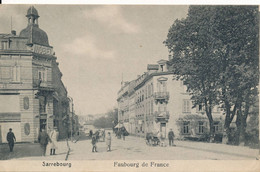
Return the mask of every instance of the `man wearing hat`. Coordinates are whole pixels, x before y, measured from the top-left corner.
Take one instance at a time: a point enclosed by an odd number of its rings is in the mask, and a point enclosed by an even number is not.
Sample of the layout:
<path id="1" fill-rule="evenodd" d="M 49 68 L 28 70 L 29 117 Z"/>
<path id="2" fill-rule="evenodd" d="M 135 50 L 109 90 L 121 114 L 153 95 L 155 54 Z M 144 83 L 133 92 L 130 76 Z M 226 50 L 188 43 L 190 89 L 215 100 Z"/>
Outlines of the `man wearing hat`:
<path id="1" fill-rule="evenodd" d="M 174 133 L 172 129 L 171 128 L 168 134 L 169 144 L 169 146 L 175 146 L 173 142 L 174 140 Z"/>
<path id="2" fill-rule="evenodd" d="M 45 130 L 45 128 L 42 128 L 42 130 L 39 135 L 38 138 L 38 140 L 40 144 L 42 152 L 42 156 L 45 156 L 46 154 L 46 149 L 48 142 L 52 142 L 49 136 Z"/>
<path id="3" fill-rule="evenodd" d="M 7 136 L 7 140 L 9 145 L 10 151 L 11 152 L 13 152 L 14 143 L 16 140 L 14 133 L 12 132 L 12 128 L 10 128 L 8 133 Z"/>

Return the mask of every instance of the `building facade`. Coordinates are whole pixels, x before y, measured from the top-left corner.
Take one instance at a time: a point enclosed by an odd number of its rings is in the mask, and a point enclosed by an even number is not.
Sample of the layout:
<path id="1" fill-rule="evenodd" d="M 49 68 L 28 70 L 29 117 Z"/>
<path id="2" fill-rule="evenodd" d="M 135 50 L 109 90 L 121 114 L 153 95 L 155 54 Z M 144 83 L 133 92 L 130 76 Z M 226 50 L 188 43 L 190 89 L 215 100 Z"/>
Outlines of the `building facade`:
<path id="1" fill-rule="evenodd" d="M 67 91 L 61 79 L 62 78 L 62 74 L 59 69 L 57 59 L 53 51 L 53 47 L 49 45 L 48 37 L 46 33 L 40 29 L 38 21 L 39 17 L 38 12 L 34 7 L 30 7 L 27 12 L 28 23 L 26 28 L 21 31 L 19 35 L 16 35 L 16 31 L 12 31 L 11 34 L 0 34 L 0 118 L 0 142 L 6 142 L 6 135 L 9 129 L 12 128 L 18 142 L 33 142 L 37 140 L 38 134 L 41 129 L 46 128 L 48 132 L 54 128 L 52 127 L 57 127 L 60 133 L 60 138 L 66 137 L 66 126 L 64 122 L 66 120 L 69 113 L 69 101 L 67 97 Z"/>
<path id="2" fill-rule="evenodd" d="M 180 80 L 176 80 L 173 73 L 169 70 L 170 66 L 168 60 L 161 60 L 154 64 L 148 64 L 147 70 L 143 75 L 139 75 L 134 81 L 121 83 L 121 88 L 118 93 L 118 119 L 121 124 L 122 122 L 130 134 L 143 136 L 147 133 L 157 133 L 159 130 L 166 139 L 170 129 L 173 129 L 176 137 L 181 139 L 187 137 L 191 137 L 198 138 L 206 134 L 209 130 L 209 123 L 202 104 L 192 109 L 192 104 L 191 97 L 186 90 L 186 86 Z M 223 128 L 222 112 L 220 108 L 214 107 L 212 114 L 214 119 L 214 129 L 215 133 L 222 132 Z"/>

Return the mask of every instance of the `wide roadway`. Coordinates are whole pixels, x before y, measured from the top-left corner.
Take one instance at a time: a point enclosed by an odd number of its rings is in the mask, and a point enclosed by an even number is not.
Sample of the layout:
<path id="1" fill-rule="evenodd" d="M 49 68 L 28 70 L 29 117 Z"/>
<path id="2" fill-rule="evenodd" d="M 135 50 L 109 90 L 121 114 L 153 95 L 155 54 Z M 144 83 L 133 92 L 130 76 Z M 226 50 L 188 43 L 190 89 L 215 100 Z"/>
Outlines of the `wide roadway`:
<path id="1" fill-rule="evenodd" d="M 82 140 L 80 140 L 75 143 L 70 142 L 71 151 L 68 160 L 111 160 L 115 159 L 120 160 L 151 160 L 149 159 L 158 160 L 219 160 L 235 160 L 250 159 L 254 159 L 258 156 L 258 151 L 244 147 L 233 146 L 227 145 L 207 143 L 190 142 L 180 141 L 175 141 L 176 147 L 171 147 L 149 146 L 145 144 L 145 139 L 141 137 L 129 136 L 125 137 L 125 140 L 121 139 L 117 139 L 113 133 L 112 136 L 112 152 L 107 152 L 106 142 L 97 142 L 97 148 L 98 152 L 92 153 L 92 147 L 91 140 L 86 137 Z"/>

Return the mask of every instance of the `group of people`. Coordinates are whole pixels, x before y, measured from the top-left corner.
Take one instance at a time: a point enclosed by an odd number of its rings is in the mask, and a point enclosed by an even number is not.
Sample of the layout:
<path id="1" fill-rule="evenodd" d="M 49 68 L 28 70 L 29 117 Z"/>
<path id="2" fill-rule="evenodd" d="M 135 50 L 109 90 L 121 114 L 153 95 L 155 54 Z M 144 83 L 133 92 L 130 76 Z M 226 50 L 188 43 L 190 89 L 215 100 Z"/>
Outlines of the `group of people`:
<path id="1" fill-rule="evenodd" d="M 92 150 L 92 152 L 97 152 L 97 144 L 99 137 L 99 132 L 94 134 L 91 136 Z M 105 130 L 104 133 L 103 132 L 106 141 L 107 149 L 108 152 L 111 151 L 111 134 L 109 131 L 107 135 L 105 135 Z"/>
<path id="2" fill-rule="evenodd" d="M 43 156 L 47 155 L 46 154 L 47 145 L 49 144 L 50 146 L 50 155 L 54 155 L 56 154 L 55 152 L 57 148 L 57 144 L 58 134 L 57 128 L 54 128 L 54 130 L 50 130 L 52 131 L 48 134 L 45 129 L 46 128 L 43 128 L 38 137 L 38 141 L 40 144 L 42 155 Z"/>
<path id="3" fill-rule="evenodd" d="M 117 128 L 119 129 L 115 130 L 116 137 L 119 139 L 123 138 L 123 140 L 125 140 L 125 136 L 128 136 L 129 134 L 125 128 L 126 127 L 121 127 L 123 128 Z"/>
<path id="4" fill-rule="evenodd" d="M 165 139 L 166 139 L 165 136 L 164 137 L 160 131 L 158 131 L 156 135 L 155 135 L 151 133 L 147 133 L 146 136 L 146 141 L 148 145 L 152 145 L 150 144 L 155 145 L 166 146 Z M 170 131 L 168 133 L 169 146 L 175 146 L 174 141 L 174 133 L 172 129 L 170 129 Z"/>
<path id="5" fill-rule="evenodd" d="M 43 128 L 41 132 L 39 133 L 38 140 L 39 144 L 40 142 L 41 152 L 42 156 L 45 156 L 46 154 L 47 145 L 49 144 L 50 150 L 50 155 L 54 155 L 56 154 L 57 144 L 58 133 L 57 128 L 55 128 L 52 130 L 51 130 L 49 134 L 45 131 L 45 128 Z M 9 146 L 10 152 L 13 152 L 14 144 L 16 140 L 16 138 L 13 132 L 12 133 L 12 128 L 10 128 L 8 133 L 7 134 L 7 139 L 6 137 Z"/>

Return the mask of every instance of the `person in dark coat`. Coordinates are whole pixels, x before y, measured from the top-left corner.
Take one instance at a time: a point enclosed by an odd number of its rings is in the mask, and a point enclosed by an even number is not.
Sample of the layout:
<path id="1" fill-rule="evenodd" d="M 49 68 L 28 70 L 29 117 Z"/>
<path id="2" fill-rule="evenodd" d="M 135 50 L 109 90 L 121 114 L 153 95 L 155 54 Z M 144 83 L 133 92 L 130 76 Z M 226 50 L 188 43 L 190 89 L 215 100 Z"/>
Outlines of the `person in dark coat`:
<path id="1" fill-rule="evenodd" d="M 93 133 L 93 131 L 91 129 L 89 133 L 90 139 L 92 137 Z"/>
<path id="2" fill-rule="evenodd" d="M 12 132 L 12 128 L 10 128 L 8 133 L 7 134 L 7 139 L 10 151 L 11 152 L 13 152 L 14 143 L 16 140 L 14 133 Z"/>
<path id="3" fill-rule="evenodd" d="M 91 142 L 93 147 L 92 148 L 92 152 L 97 152 L 97 145 L 96 147 L 97 139 L 97 138 L 94 134 L 92 137 L 92 141 Z"/>
<path id="4" fill-rule="evenodd" d="M 38 140 L 40 144 L 42 152 L 42 156 L 45 156 L 46 154 L 46 149 L 48 142 L 52 142 L 49 136 L 45 130 L 46 129 L 42 129 L 42 130 L 39 135 L 38 138 Z"/>
<path id="5" fill-rule="evenodd" d="M 168 132 L 169 146 L 174 146 L 173 142 L 174 138 L 174 133 L 171 128 L 169 132 Z"/>

